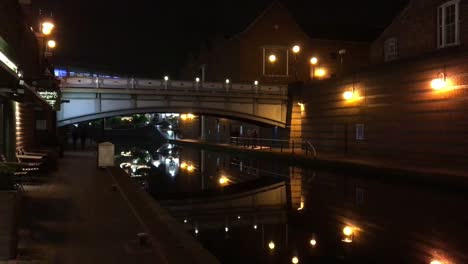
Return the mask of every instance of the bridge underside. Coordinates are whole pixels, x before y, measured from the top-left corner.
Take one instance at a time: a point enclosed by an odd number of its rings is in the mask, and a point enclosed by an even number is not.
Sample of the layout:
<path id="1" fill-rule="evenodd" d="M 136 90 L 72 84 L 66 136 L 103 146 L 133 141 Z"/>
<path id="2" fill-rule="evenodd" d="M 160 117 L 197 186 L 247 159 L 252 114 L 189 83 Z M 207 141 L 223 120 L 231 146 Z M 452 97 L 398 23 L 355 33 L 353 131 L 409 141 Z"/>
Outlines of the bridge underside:
<path id="1" fill-rule="evenodd" d="M 284 95 L 270 94 L 211 92 L 171 91 L 132 89 L 118 89 L 62 88 L 63 99 L 69 102 L 64 104 L 61 110 L 57 115 L 58 126 L 65 126 L 70 124 L 108 117 L 144 113 L 189 113 L 216 116 L 265 124 L 282 127 L 286 127 L 286 120 L 288 108 L 288 97 Z"/>
<path id="2" fill-rule="evenodd" d="M 261 123 L 285 128 L 287 124 L 270 119 L 239 112 L 235 112 L 217 109 L 200 109 L 185 107 L 149 107 L 147 108 L 141 108 L 117 110 L 73 117 L 71 118 L 59 120 L 57 123 L 59 127 L 82 122 L 86 122 L 98 119 L 116 116 L 123 116 L 135 114 L 154 113 L 191 113 L 199 115 L 205 115 L 229 118 L 230 119 Z"/>

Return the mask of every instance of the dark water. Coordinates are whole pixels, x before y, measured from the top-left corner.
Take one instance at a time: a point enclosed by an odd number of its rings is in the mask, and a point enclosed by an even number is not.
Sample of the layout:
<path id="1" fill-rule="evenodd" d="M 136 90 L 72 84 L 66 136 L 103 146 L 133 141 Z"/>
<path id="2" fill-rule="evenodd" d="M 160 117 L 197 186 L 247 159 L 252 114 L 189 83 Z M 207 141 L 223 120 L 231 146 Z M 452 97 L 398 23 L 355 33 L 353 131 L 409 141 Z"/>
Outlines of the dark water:
<path id="1" fill-rule="evenodd" d="M 230 153 L 221 153 L 183 146 L 165 145 L 160 149 L 147 147 L 132 150 L 129 157 L 122 157 L 118 160 L 123 163 L 135 180 L 164 206 L 209 250 L 223 263 L 293 263 L 292 258 L 296 256 L 300 263 L 432 263 L 468 263 L 468 188 L 462 187 L 438 186 L 387 178 L 380 175 L 363 175 L 358 171 L 328 171 L 301 165 L 290 164 L 283 160 L 274 160 Z M 344 235 L 344 227 L 352 232 L 348 235 Z M 268 248 L 272 241 L 275 249 Z"/>

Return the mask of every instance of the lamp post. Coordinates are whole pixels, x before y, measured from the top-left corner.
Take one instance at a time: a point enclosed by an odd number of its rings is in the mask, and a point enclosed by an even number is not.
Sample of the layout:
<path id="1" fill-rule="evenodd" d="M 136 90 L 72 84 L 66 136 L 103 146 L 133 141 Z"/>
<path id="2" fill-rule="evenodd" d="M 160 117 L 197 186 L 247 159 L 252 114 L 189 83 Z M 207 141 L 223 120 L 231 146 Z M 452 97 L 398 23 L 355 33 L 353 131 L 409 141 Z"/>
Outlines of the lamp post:
<path id="1" fill-rule="evenodd" d="M 47 58 L 52 56 L 51 50 L 57 46 L 57 42 L 50 38 L 54 33 L 55 25 L 50 19 L 45 19 L 40 21 L 39 26 L 39 32 L 36 33 L 36 37 L 38 38 L 41 54 L 40 52 L 40 60 L 43 68 L 46 75 L 53 75 L 53 70 L 49 69 L 49 64 L 48 66 Z"/>
<path id="2" fill-rule="evenodd" d="M 318 62 L 318 59 L 316 57 L 312 57 L 310 60 L 312 75 L 312 80 L 316 79 L 315 78 L 315 68 Z"/>
<path id="3" fill-rule="evenodd" d="M 292 51 L 294 55 L 294 65 L 293 63 L 294 77 L 295 81 L 299 80 L 298 79 L 297 72 L 297 56 L 301 49 L 299 45 L 296 45 L 292 47 Z"/>

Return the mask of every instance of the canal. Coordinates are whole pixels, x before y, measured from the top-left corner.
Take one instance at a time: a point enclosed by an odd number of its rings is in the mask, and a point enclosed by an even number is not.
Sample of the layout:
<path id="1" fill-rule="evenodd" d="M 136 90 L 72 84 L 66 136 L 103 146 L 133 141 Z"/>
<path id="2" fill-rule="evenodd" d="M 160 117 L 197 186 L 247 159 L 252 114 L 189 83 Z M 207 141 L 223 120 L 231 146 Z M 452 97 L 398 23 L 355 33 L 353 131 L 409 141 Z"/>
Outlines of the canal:
<path id="1" fill-rule="evenodd" d="M 437 186 L 421 182 L 390 178 L 379 174 L 371 175 L 358 171 L 326 170 L 279 159 L 268 159 L 250 154 L 220 152 L 194 147 L 163 144 L 157 147 L 143 146 L 117 146 L 118 163 L 136 182 L 164 207 L 197 239 L 223 263 L 306 263 L 439 263 L 468 263 L 468 247 L 466 243 L 468 216 L 468 200 L 465 187 Z"/>

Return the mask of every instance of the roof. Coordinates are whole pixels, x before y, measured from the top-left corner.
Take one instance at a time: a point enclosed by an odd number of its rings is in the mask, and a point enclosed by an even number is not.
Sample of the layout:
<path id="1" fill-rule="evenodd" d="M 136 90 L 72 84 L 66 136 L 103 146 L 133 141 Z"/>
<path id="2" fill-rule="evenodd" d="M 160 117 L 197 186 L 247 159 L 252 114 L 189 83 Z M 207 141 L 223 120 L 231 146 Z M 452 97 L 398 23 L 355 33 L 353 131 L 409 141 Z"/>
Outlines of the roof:
<path id="1" fill-rule="evenodd" d="M 410 0 L 395 0 L 383 1 L 363 0 L 359 2 L 349 1 L 337 3 L 337 1 L 320 2 L 318 6 L 316 1 L 299 1 L 275 0 L 268 3 L 255 12 L 249 13 L 242 12 L 244 17 L 250 16 L 250 19 L 245 19 L 239 22 L 237 29 L 231 28 L 231 32 L 226 32 L 232 36 L 237 36 L 250 29 L 274 7 L 284 8 L 308 36 L 315 39 L 320 38 L 324 39 L 337 40 L 363 41 L 369 42 L 377 38 L 394 19 L 407 5 Z"/>

